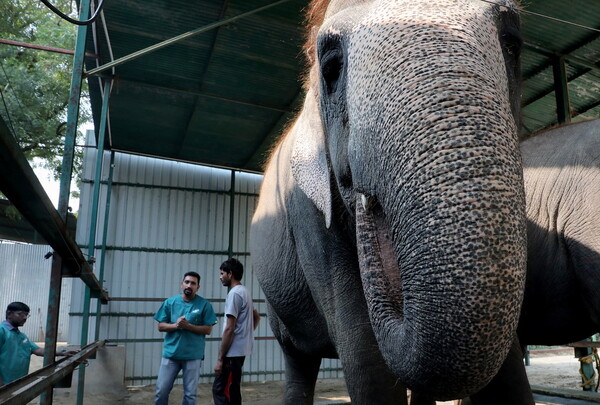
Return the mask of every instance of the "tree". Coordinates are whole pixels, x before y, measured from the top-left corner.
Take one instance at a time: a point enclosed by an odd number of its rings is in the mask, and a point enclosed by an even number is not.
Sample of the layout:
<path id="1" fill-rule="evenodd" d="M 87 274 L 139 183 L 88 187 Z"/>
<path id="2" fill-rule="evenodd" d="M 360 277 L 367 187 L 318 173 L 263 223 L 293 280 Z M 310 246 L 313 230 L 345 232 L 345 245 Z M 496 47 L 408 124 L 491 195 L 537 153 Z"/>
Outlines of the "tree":
<path id="1" fill-rule="evenodd" d="M 62 159 L 73 56 L 2 44 L 0 42 L 0 114 L 14 134 L 26 158 L 32 163 L 34 158 L 40 158 L 43 166 L 52 170 L 59 178 Z M 0 3 L 0 38 L 16 41 L 65 49 L 74 49 L 77 27 L 70 23 L 61 19 L 38 0 L 5 0 Z M 77 11 L 74 0 L 53 0 L 54 5 L 70 16 L 77 18 Z M 77 178 L 81 168 L 82 154 L 81 148 L 76 148 L 74 168 L 74 173 Z M 79 124 L 89 122 L 91 114 L 89 109 L 80 108 Z M 82 93 L 82 101 L 88 97 L 86 87 Z M 76 143 L 80 144 L 83 136 L 80 132 Z"/>

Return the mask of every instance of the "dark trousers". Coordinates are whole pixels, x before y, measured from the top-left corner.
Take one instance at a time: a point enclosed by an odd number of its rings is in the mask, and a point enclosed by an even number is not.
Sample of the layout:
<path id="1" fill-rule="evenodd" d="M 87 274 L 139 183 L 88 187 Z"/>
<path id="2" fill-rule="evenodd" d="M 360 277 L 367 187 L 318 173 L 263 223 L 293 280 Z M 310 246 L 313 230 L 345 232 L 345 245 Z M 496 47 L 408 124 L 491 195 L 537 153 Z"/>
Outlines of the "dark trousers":
<path id="1" fill-rule="evenodd" d="M 222 373 L 215 378 L 213 385 L 213 399 L 215 405 L 241 405 L 241 393 L 240 389 L 242 373 L 242 368 L 246 357 L 225 357 L 223 362 Z"/>

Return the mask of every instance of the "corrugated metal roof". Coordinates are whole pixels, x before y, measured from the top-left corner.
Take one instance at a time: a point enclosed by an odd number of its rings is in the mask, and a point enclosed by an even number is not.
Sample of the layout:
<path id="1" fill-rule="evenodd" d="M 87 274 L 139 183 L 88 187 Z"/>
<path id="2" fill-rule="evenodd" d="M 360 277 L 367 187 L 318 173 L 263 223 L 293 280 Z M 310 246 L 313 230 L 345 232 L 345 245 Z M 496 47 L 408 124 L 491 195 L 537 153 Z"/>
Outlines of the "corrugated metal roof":
<path id="1" fill-rule="evenodd" d="M 304 69 L 301 47 L 303 40 L 303 11 L 309 0 L 290 0 L 274 7 L 210 30 L 116 67 L 110 103 L 110 128 L 106 147 L 116 150 L 260 172 L 265 153 L 289 120 L 302 97 L 300 78 Z M 557 123 L 552 64 L 554 56 L 566 56 L 572 118 L 576 120 L 600 117 L 600 1 L 529 0 L 523 3 L 523 33 L 525 44 L 522 60 L 524 82 L 522 137 Z M 104 3 L 104 16 L 108 37 L 99 23 L 94 36 L 88 34 L 88 50 L 98 54 L 100 65 L 178 35 L 269 4 L 274 0 L 199 0 L 193 1 L 124 0 Z M 100 117 L 100 91 L 97 79 L 89 79 L 95 121 Z M 87 70 L 98 66 L 95 59 L 87 59 Z"/>
<path id="2" fill-rule="evenodd" d="M 525 45 L 522 60 L 522 70 L 524 81 L 522 104 L 523 125 L 522 135 L 527 136 L 547 127 L 557 124 L 556 106 L 552 62 L 552 57 L 565 56 L 571 111 L 571 116 L 573 121 L 600 117 L 600 30 L 600 2 L 580 0 L 575 0 L 567 2 L 558 0 L 534 0 L 523 2 L 522 29 Z"/>
<path id="3" fill-rule="evenodd" d="M 300 52 L 303 33 L 301 28 L 302 12 L 306 0 L 291 0 L 283 4 L 211 30 L 117 67 L 110 103 L 110 135 L 106 147 L 125 151 L 220 166 L 256 171 L 260 169 L 262 152 L 277 135 L 289 118 L 301 91 L 299 77 L 302 67 Z M 270 4 L 264 0 L 226 1 L 152 1 L 130 0 L 117 2 L 105 2 L 104 11 L 108 37 L 100 29 L 97 35 L 98 52 L 89 34 L 88 50 L 100 54 L 100 65 L 110 61 L 109 42 L 115 59 L 183 33 Z M 97 120 L 100 115 L 99 80 L 91 79 L 92 105 Z M 88 70 L 96 66 L 96 61 L 91 59 L 86 62 Z"/>

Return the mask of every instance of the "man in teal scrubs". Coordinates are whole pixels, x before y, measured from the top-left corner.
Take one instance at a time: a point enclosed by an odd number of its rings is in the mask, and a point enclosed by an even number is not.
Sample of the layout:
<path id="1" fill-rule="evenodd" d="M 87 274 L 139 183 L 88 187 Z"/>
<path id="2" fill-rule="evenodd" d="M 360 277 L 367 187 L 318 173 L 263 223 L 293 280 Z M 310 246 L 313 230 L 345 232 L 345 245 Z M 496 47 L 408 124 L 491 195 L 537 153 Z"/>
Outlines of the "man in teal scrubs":
<path id="1" fill-rule="evenodd" d="M 29 316 L 30 308 L 25 304 L 21 302 L 14 302 L 8 305 L 6 312 L 6 320 L 0 324 L 0 386 L 9 383 L 22 377 L 28 374 L 30 362 L 30 356 L 33 354 L 40 356 L 44 356 L 44 349 L 39 347 L 24 334 L 18 328 L 24 325 Z M 76 352 L 74 350 L 69 352 L 56 353 L 58 355 L 69 356 Z"/>
<path id="2" fill-rule="evenodd" d="M 184 276 L 181 286 L 182 294 L 174 296 L 165 300 L 153 318 L 158 322 L 158 330 L 166 333 L 164 340 L 162 358 L 156 385 L 155 405 L 167 405 L 170 392 L 179 370 L 183 372 L 183 383 L 184 395 L 182 405 L 189 405 L 196 404 L 196 395 L 205 348 L 205 336 L 211 333 L 213 325 L 218 321 L 211 305 L 208 301 L 197 294 L 201 276 L 195 272 L 188 272 Z"/>

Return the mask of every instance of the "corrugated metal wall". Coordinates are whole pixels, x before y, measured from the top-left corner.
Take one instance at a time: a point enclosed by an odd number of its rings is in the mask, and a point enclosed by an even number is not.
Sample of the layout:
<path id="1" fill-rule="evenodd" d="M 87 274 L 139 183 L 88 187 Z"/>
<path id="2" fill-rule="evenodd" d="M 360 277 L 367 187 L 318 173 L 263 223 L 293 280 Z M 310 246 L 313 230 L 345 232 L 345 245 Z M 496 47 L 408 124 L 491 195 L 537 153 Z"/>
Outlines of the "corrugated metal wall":
<path id="1" fill-rule="evenodd" d="M 18 301 L 25 303 L 30 307 L 30 317 L 21 329 L 30 339 L 39 342 L 43 342 L 45 338 L 46 321 L 48 304 L 48 297 L 50 282 L 51 259 L 45 260 L 44 255 L 53 249 L 47 245 L 33 245 L 18 243 L 0 243 L 0 308 L 2 320 L 4 320 L 6 308 L 11 302 Z M 69 316 L 72 279 L 63 279 L 58 328 L 58 341 L 66 341 L 69 329 Z"/>
<path id="2" fill-rule="evenodd" d="M 227 291 L 219 282 L 219 266 L 228 256 L 231 223 L 232 254 L 244 264 L 246 272 L 242 281 L 251 291 L 256 307 L 263 317 L 256 334 L 255 351 L 244 367 L 246 381 L 280 380 L 284 378 L 284 364 L 279 347 L 268 325 L 264 297 L 252 272 L 248 246 L 249 226 L 256 202 L 262 176 L 235 172 L 234 212 L 230 210 L 232 171 L 116 153 L 109 214 L 104 271 L 104 284 L 111 296 L 120 299 L 103 306 L 99 337 L 126 345 L 126 377 L 128 385 L 154 384 L 160 361 L 163 337 L 152 317 L 163 299 L 180 293 L 180 285 L 183 274 L 192 269 L 202 276 L 199 294 L 211 301 L 219 318 L 219 324 L 208 339 L 202 381 L 209 382 L 213 379 L 212 370 L 220 341 L 224 302 Z M 88 246 L 92 188 L 94 157 L 86 156 L 80 204 L 77 240 L 80 245 Z M 83 287 L 79 284 L 73 288 L 72 315 L 69 343 L 79 344 L 80 338 Z M 109 155 L 106 153 L 100 200 L 96 245 L 101 245 L 107 186 Z M 324 360 L 322 377 L 338 377 L 341 373 L 338 360 Z M 89 341 L 93 340 L 95 317 L 91 317 Z M 99 248 L 94 271 L 98 274 L 101 265 Z M 93 299 L 92 312 L 96 305 Z"/>

